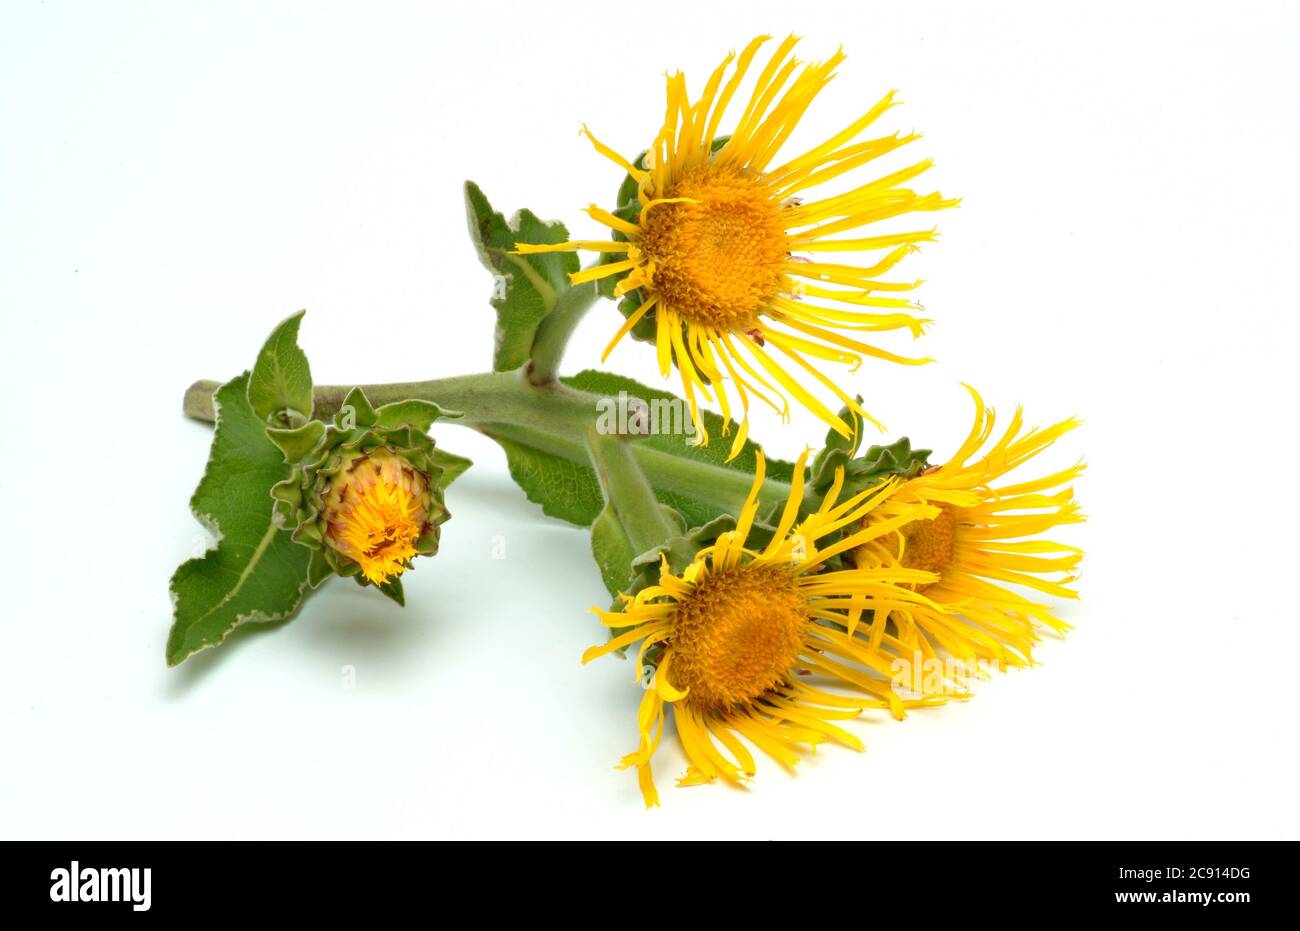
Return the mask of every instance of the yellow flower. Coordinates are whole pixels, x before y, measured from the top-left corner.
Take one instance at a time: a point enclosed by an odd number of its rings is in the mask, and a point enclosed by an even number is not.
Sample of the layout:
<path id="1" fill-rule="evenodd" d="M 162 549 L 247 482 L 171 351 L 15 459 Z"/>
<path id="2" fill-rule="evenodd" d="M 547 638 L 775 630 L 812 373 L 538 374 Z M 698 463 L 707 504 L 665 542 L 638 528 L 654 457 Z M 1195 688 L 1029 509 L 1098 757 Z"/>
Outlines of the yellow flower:
<path id="1" fill-rule="evenodd" d="M 331 479 L 322 497 L 324 501 L 325 542 L 341 554 L 357 563 L 365 577 L 377 586 L 405 571 L 418 553 L 417 544 L 428 523 L 428 486 L 426 477 L 403 458 L 382 448 L 367 455 L 360 455 Z"/>
<path id="2" fill-rule="evenodd" d="M 719 134 L 722 118 L 761 45 L 770 37 L 754 38 L 738 57 L 732 52 L 712 74 L 699 98 L 692 104 L 681 72 L 668 77 L 666 117 L 640 168 L 583 130 L 599 152 L 627 171 L 637 184 L 637 204 L 617 215 L 591 204 L 587 213 L 615 232 L 612 241 L 576 241 L 553 245 L 516 244 L 520 253 L 586 250 L 615 255 L 613 260 L 571 276 L 575 284 L 619 274 L 615 295 L 637 292 L 638 302 L 605 351 L 605 356 L 645 317 L 654 319 L 659 366 L 665 378 L 676 363 L 701 443 L 709 439 L 698 410 L 697 394 L 709 401 L 715 387 L 726 433 L 733 416 L 724 378 L 731 380 L 742 411 L 731 455 L 738 453 L 747 432 L 750 395 L 758 397 L 788 419 L 787 392 L 843 436 L 853 429 L 807 387 L 815 381 L 860 416 L 876 422 L 814 364 L 819 360 L 859 366 L 863 355 L 910 365 L 930 360 L 904 358 L 844 334 L 906 329 L 918 337 L 927 322 L 910 314 L 919 306 L 895 295 L 921 283 L 879 280 L 903 258 L 936 235 L 932 228 L 839 236 L 903 214 L 947 208 L 957 203 L 936 193 L 918 194 L 904 186 L 932 165 L 927 159 L 840 193 L 806 201 L 808 191 L 920 138 L 913 133 L 853 141 L 896 103 L 893 91 L 829 140 L 773 167 L 773 161 L 806 110 L 845 57 L 838 50 L 828 61 L 801 65 L 790 55 L 797 40 L 793 35 L 781 43 L 758 76 L 749 99 L 728 138 Z M 857 266 L 828 260 L 841 252 L 878 252 L 883 254 Z"/>
<path id="3" fill-rule="evenodd" d="M 997 480 L 1046 449 L 1079 422 L 1070 418 L 1044 430 L 1023 431 L 1023 412 L 1019 408 L 1003 435 L 980 455 L 994 433 L 994 413 L 972 388 L 976 417 L 970 434 L 950 462 L 891 487 L 877 507 L 865 517 L 865 526 L 890 524 L 920 504 L 937 507 L 937 514 L 905 524 L 860 546 L 854 554 L 858 567 L 878 569 L 899 566 L 936 572 L 939 581 L 918 588 L 932 603 L 901 606 L 869 620 L 871 642 L 893 635 L 928 660 L 940 650 L 965 662 L 990 661 L 1001 667 L 1029 663 L 1041 626 L 1061 633 L 1068 628 L 1046 605 L 1009 589 L 1008 585 L 1059 598 L 1078 598 L 1070 584 L 1075 580 L 1082 550 L 1036 537 L 1058 526 L 1084 520 L 1069 484 L 1084 470 L 1082 463 L 1036 479 L 995 486 Z"/>
<path id="4" fill-rule="evenodd" d="M 584 653 L 583 662 L 638 643 L 637 678 L 649 659 L 656 667 L 638 712 L 639 749 L 623 758 L 621 767 L 635 766 L 647 808 L 659 803 L 650 766 L 665 727 L 665 704 L 673 707 L 675 725 L 690 766 L 678 784 L 689 785 L 718 779 L 741 783 L 755 773 L 755 762 L 742 737 L 787 767 L 798 763 L 800 746 L 813 747 L 828 739 L 861 751 L 861 740 L 833 722 L 857 716 L 864 709 L 885 707 L 901 718 L 906 707 L 939 703 L 933 695 L 905 701 L 893 692 L 891 661 L 905 646 L 887 633 L 875 649 L 855 630 L 854 613 L 925 609 L 943 611 L 917 589 L 936 580 L 935 574 L 896 565 L 871 569 L 837 568 L 839 558 L 920 518 L 936 516 L 938 508 L 920 503 L 867 526 L 865 521 L 896 487 L 893 479 L 839 503 L 843 469 L 816 512 L 799 521 L 806 453 L 796 465 L 792 490 L 771 541 L 761 549 L 750 548 L 765 466 L 760 452 L 753 486 L 735 528 L 700 550 L 679 575 L 663 564 L 658 583 L 624 599 L 623 611 L 596 611 L 606 626 L 623 632 Z"/>

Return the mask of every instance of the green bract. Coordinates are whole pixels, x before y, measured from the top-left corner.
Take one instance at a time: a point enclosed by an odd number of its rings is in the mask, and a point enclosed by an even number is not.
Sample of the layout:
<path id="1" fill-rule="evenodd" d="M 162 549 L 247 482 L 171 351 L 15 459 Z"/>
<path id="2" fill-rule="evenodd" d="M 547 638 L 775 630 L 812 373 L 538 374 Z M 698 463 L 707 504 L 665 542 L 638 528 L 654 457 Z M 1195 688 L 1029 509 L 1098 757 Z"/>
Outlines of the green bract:
<path id="1" fill-rule="evenodd" d="M 450 516 L 444 504 L 444 467 L 438 462 L 433 439 L 426 433 L 430 424 L 446 412 L 432 402 L 416 400 L 398 402 L 374 409 L 360 388 L 353 388 L 330 425 L 314 421 L 293 430 L 268 429 L 268 435 L 294 464 L 291 476 L 271 488 L 276 525 L 290 532 L 293 540 L 311 549 L 308 580 L 314 589 L 332 574 L 352 578 L 362 585 L 373 584 L 362 573 L 359 563 L 336 548 L 327 537 L 326 498 L 335 479 L 352 471 L 359 463 L 375 456 L 393 456 L 408 464 L 424 479 L 423 503 L 427 517 L 414 548 L 419 555 L 434 555 L 438 550 L 440 527 Z M 394 576 L 376 587 L 399 603 L 405 603 L 400 578 Z"/>
<path id="2" fill-rule="evenodd" d="M 842 467 L 845 473 L 842 494 L 847 495 L 867 489 L 892 476 L 908 478 L 919 474 L 927 468 L 930 449 L 913 449 L 909 438 L 904 437 L 889 445 L 874 445 L 858 456 L 864 424 L 848 407 L 840 409 L 839 417 L 854 425 L 855 440 L 848 440 L 832 430 L 828 432 L 825 445 L 814 458 L 810 466 L 810 486 L 818 496 L 823 496 L 834 482 L 836 470 Z"/>

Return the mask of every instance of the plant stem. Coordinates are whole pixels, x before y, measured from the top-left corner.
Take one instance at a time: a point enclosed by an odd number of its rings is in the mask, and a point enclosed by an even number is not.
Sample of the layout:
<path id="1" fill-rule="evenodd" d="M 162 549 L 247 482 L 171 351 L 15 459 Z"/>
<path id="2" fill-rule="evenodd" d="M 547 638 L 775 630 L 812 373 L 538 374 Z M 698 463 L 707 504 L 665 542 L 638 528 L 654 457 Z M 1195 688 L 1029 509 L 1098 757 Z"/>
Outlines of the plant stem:
<path id="1" fill-rule="evenodd" d="M 593 429 L 589 433 L 587 443 L 588 450 L 607 503 L 612 509 L 634 553 L 640 554 L 668 543 L 681 533 L 681 528 L 670 517 L 664 506 L 659 503 L 650 484 L 632 452 L 630 443 L 621 437 L 601 434 Z"/>
<path id="2" fill-rule="evenodd" d="M 433 401 L 449 411 L 458 411 L 464 415 L 455 422 L 470 427 L 497 422 L 530 425 L 542 429 L 584 435 L 598 414 L 598 396 L 572 389 L 558 382 L 536 385 L 528 383 L 520 371 L 492 372 L 423 381 L 364 385 L 360 386 L 372 404 L 377 407 L 391 402 L 417 398 Z M 213 381 L 198 381 L 185 394 L 184 413 L 193 418 L 210 422 L 214 420 L 212 394 L 221 384 Z M 325 421 L 335 415 L 352 387 L 345 385 L 323 385 L 314 388 L 314 416 Z"/>
<path id="3" fill-rule="evenodd" d="M 542 321 L 535 336 L 530 361 L 526 369 L 526 378 L 529 383 L 536 386 L 543 386 L 555 383 L 560 365 L 568 343 L 578 324 L 600 296 L 596 282 L 586 284 L 568 288 L 561 292 L 554 308 Z"/>
<path id="4" fill-rule="evenodd" d="M 449 411 L 462 411 L 463 417 L 439 422 L 474 428 L 489 437 L 520 443 L 588 468 L 592 463 L 586 442 L 599 413 L 602 396 L 570 388 L 557 381 L 541 385 L 531 384 L 522 370 L 459 376 L 426 381 L 360 386 L 374 406 L 415 398 L 433 401 Z M 621 440 L 655 489 L 691 497 L 725 512 L 735 513 L 744 501 L 753 479 L 748 473 L 717 464 L 686 457 L 633 440 Z M 221 383 L 199 380 L 185 394 L 184 411 L 187 416 L 209 422 L 214 421 L 213 394 Z M 334 416 L 352 386 L 335 385 L 314 388 L 315 416 L 323 420 Z M 784 501 L 791 490 L 788 483 L 768 478 L 759 498 L 765 505 Z"/>

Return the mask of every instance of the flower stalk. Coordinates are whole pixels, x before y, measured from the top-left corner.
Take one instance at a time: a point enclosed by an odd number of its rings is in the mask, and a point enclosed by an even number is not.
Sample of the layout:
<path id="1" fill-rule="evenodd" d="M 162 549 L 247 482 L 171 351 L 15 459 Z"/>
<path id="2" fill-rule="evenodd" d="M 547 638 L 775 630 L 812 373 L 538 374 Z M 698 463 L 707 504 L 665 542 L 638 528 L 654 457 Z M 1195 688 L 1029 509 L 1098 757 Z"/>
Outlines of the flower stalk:
<path id="1" fill-rule="evenodd" d="M 570 339 L 577 326 L 599 297 L 599 292 L 596 283 L 570 287 L 561 293 L 554 308 L 540 324 L 532 349 L 532 357 L 526 369 L 526 379 L 532 385 L 541 387 L 557 384 L 559 367 Z"/>
<path id="2" fill-rule="evenodd" d="M 694 552 L 682 535 L 683 527 L 655 497 L 654 490 L 634 455 L 631 442 L 623 437 L 601 434 L 592 429 L 588 437 L 588 449 L 606 501 L 612 509 L 635 554 L 643 554 L 658 548 L 664 548 L 673 564 L 690 562 Z"/>
<path id="3" fill-rule="evenodd" d="M 578 465 L 591 465 L 588 441 L 604 396 L 571 388 L 557 381 L 534 383 L 525 370 L 490 372 L 421 381 L 360 386 L 362 391 L 376 406 L 411 399 L 431 401 L 443 408 L 460 412 L 462 416 L 444 424 L 468 427 L 490 437 L 524 443 Z M 693 497 L 722 511 L 735 513 L 745 501 L 751 479 L 742 471 L 672 453 L 629 439 L 621 440 L 654 489 Z M 195 420 L 214 422 L 213 395 L 220 383 L 201 379 L 189 387 L 184 396 L 184 413 Z M 314 416 L 326 418 L 336 416 L 353 386 L 323 385 L 313 388 Z M 783 481 L 768 478 L 761 489 L 760 502 L 770 505 L 787 499 L 791 487 Z"/>

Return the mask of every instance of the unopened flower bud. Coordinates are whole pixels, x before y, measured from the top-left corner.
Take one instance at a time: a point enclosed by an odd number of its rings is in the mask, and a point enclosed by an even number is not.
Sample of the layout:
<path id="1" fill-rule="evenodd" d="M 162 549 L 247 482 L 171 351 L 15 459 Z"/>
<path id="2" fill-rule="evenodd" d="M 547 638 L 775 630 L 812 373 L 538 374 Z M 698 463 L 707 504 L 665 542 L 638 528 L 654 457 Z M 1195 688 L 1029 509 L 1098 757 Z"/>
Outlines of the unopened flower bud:
<path id="1" fill-rule="evenodd" d="M 340 419 L 326 429 L 318 445 L 295 467 L 292 477 L 273 488 L 277 521 L 292 532 L 294 540 L 313 549 L 310 577 L 314 586 L 331 574 L 355 577 L 361 584 L 371 583 L 401 601 L 399 578 L 417 556 L 437 553 L 441 524 L 450 517 L 443 503 L 442 467 L 435 463 L 433 439 L 412 425 L 390 426 L 357 394 L 347 419 Z"/>

